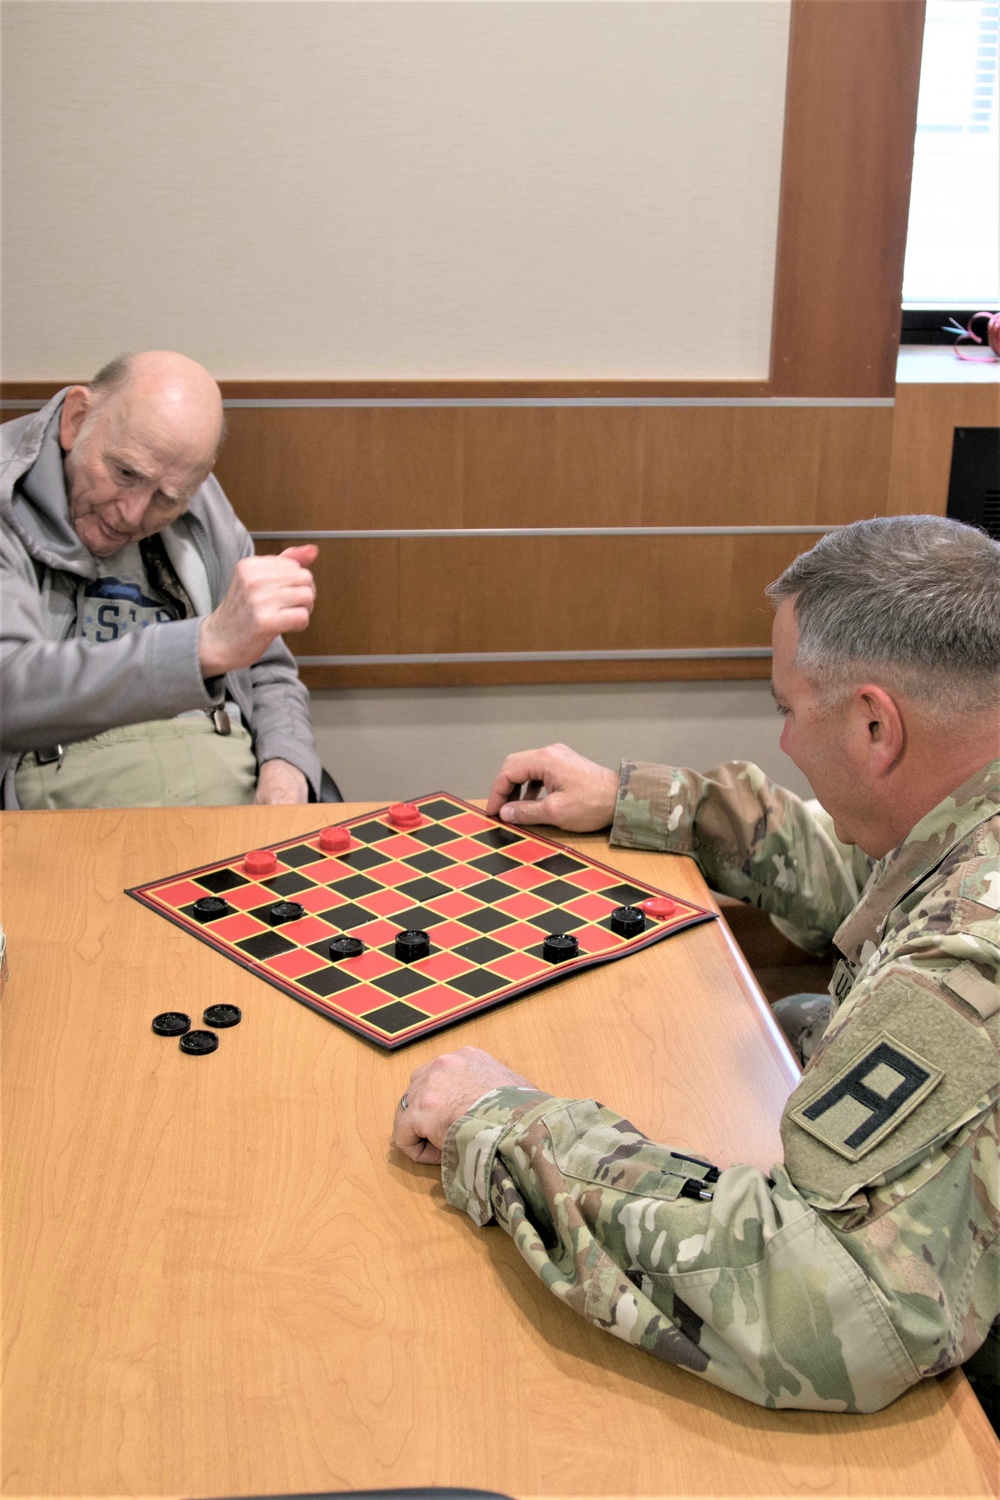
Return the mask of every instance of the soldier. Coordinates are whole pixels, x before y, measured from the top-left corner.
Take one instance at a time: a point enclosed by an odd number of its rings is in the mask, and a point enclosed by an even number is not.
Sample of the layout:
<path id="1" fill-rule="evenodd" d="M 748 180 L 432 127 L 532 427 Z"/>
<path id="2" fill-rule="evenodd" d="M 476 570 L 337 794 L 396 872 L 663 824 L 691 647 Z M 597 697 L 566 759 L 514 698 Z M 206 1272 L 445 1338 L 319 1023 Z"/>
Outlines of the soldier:
<path id="1" fill-rule="evenodd" d="M 785 721 L 781 742 L 832 817 L 834 838 L 800 800 L 745 763 L 706 773 L 625 762 L 619 775 L 558 746 L 509 756 L 492 789 L 488 810 L 513 824 L 549 823 L 576 832 L 610 826 L 613 845 L 692 854 L 711 885 L 788 921 L 817 949 L 833 942 L 840 955 L 822 1032 L 782 1116 L 784 1159 L 769 1175 L 743 1164 L 717 1168 L 669 1153 L 607 1107 L 550 1096 L 477 1049 L 466 1048 L 417 1069 L 395 1115 L 394 1140 L 414 1160 L 441 1163 L 446 1196 L 481 1226 L 496 1218 L 524 1257 L 553 1293 L 605 1329 L 760 1405 L 860 1412 L 878 1410 L 919 1380 L 961 1364 L 980 1349 L 1000 1311 L 1000 1125 L 1000 546 L 972 527 L 916 515 L 861 522 L 829 534 L 767 590 L 775 605 L 772 692 Z"/>

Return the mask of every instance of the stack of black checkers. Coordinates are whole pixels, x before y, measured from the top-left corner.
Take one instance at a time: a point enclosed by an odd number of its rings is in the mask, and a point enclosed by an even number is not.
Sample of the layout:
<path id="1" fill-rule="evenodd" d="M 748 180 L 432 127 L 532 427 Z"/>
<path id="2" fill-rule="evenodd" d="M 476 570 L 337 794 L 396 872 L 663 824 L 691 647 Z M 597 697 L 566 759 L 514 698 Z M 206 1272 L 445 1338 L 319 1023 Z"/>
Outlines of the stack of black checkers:
<path id="1" fill-rule="evenodd" d="M 214 1030 L 192 1029 L 190 1016 L 180 1012 L 164 1012 L 153 1018 L 152 1029 L 157 1035 L 178 1037 L 180 1050 L 190 1055 L 201 1055 L 214 1052 L 220 1043 Z M 242 1018 L 242 1012 L 237 1006 L 226 1004 L 219 1004 L 208 1007 L 203 1014 L 203 1020 L 206 1026 L 222 1029 L 236 1026 Z"/>

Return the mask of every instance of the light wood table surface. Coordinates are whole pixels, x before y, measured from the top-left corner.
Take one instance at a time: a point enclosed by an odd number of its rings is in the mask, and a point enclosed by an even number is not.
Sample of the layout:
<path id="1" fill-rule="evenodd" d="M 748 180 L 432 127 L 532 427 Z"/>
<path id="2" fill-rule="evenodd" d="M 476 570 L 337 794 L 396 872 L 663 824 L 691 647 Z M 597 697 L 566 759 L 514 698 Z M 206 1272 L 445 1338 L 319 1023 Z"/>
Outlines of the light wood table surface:
<path id="1" fill-rule="evenodd" d="M 223 1496 L 435 1484 L 489 1487 L 516 1496 L 994 1496 L 998 1447 L 961 1374 L 924 1384 L 882 1413 L 866 1417 L 761 1411 L 596 1330 L 543 1291 L 499 1229 L 480 1230 L 445 1205 L 437 1171 L 403 1161 L 387 1142 L 394 1108 L 414 1066 L 453 1045 L 479 1044 L 555 1093 L 600 1098 L 667 1143 L 766 1167 L 779 1155 L 778 1117 L 796 1073 L 739 953 L 721 922 L 701 925 L 629 958 L 551 986 L 395 1054 L 384 1054 L 248 974 L 122 894 L 124 888 L 321 826 L 327 808 L 5 814 L 2 919 L 8 933 L 11 979 L 3 999 L 3 1494 Z M 190 1057 L 149 1029 L 154 1013 L 176 1007 L 195 1017 L 211 1002 L 239 1003 L 245 1018 L 210 1057 Z M 691 860 L 611 850 L 599 836 L 567 840 L 659 885 L 708 904 L 704 885 Z"/>

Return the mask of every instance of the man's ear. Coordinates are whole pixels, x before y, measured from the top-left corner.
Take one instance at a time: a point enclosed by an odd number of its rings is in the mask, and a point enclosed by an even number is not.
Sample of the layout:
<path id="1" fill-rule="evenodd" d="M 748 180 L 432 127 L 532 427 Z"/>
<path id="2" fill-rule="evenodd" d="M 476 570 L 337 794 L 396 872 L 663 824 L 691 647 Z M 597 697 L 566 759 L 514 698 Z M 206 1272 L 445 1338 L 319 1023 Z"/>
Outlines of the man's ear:
<path id="1" fill-rule="evenodd" d="M 906 727 L 899 706 L 891 695 L 879 686 L 869 684 L 858 689 L 855 694 L 854 708 L 858 730 L 863 739 L 864 753 L 872 776 L 881 778 L 889 774 L 897 764 L 906 747 Z"/>
<path id="2" fill-rule="evenodd" d="M 60 444 L 64 452 L 68 452 L 72 447 L 93 404 L 93 394 L 87 386 L 78 385 L 72 387 L 67 391 L 60 414 L 59 435 Z"/>

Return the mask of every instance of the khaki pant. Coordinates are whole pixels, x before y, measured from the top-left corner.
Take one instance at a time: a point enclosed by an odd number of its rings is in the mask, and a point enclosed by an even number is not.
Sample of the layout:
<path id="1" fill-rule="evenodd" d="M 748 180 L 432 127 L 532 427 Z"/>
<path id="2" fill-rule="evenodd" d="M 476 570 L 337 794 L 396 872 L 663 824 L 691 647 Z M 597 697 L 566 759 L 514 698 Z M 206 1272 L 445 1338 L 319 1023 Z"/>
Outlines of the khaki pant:
<path id="1" fill-rule="evenodd" d="M 234 725 L 230 736 L 219 735 L 207 714 L 124 726 L 66 746 L 62 762 L 39 765 L 33 751 L 23 756 L 15 775 L 16 794 L 22 809 L 47 809 L 240 805 L 252 802 L 256 790 L 257 768 L 249 734 L 242 725 Z"/>

